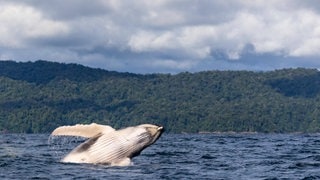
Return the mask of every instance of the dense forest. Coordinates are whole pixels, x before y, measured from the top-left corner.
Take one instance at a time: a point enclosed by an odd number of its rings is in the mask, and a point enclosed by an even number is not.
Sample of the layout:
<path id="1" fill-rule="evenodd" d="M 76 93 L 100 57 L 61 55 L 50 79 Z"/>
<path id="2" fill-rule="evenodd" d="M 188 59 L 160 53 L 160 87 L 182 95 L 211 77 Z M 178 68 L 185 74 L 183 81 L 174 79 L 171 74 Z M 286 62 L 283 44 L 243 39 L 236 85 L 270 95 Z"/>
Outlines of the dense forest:
<path id="1" fill-rule="evenodd" d="M 91 68 L 75 64 L 66 64 L 43 61 L 29 62 L 0 61 L 0 132 L 21 133 L 39 133 L 50 132 L 58 126 L 94 122 L 109 125 L 118 128 L 145 123 L 163 124 L 168 132 L 243 132 L 274 132 L 278 133 L 293 132 L 320 132 L 320 72 L 315 69 L 285 69 L 266 72 L 234 71 L 209 71 L 193 73 L 186 72 L 177 74 L 142 74 L 122 73 Z"/>

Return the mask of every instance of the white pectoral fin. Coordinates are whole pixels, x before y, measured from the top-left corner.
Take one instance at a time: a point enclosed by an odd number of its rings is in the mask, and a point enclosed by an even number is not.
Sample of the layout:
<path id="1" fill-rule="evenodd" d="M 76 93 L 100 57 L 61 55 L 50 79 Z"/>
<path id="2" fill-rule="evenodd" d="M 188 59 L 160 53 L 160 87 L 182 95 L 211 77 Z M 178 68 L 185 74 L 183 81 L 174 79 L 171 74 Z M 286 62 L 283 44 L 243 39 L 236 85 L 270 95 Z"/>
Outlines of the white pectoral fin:
<path id="1" fill-rule="evenodd" d="M 51 135 L 56 136 L 78 136 L 88 138 L 94 137 L 96 135 L 100 133 L 106 133 L 111 132 L 116 130 L 112 128 L 112 127 L 104 125 L 100 125 L 95 123 L 94 123 L 87 125 L 79 124 L 72 126 L 62 126 L 55 129 L 51 134 Z"/>

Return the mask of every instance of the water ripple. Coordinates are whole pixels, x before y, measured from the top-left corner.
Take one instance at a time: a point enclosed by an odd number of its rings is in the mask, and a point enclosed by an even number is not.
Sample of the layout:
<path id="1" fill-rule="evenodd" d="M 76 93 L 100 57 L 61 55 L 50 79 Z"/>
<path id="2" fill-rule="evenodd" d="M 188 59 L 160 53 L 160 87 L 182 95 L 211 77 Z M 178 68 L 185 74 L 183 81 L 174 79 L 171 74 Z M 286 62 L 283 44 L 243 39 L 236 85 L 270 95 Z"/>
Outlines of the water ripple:
<path id="1" fill-rule="evenodd" d="M 126 167 L 110 167 L 102 165 L 62 163 L 58 161 L 75 146 L 83 141 L 82 139 L 66 140 L 48 139 L 49 135 L 45 134 L 2 134 L 0 138 L 0 179 L 149 179 L 261 179 L 320 179 L 320 142 L 318 134 L 204 134 L 165 134 L 153 145 L 143 151 L 140 156 L 133 159 L 134 165 Z"/>

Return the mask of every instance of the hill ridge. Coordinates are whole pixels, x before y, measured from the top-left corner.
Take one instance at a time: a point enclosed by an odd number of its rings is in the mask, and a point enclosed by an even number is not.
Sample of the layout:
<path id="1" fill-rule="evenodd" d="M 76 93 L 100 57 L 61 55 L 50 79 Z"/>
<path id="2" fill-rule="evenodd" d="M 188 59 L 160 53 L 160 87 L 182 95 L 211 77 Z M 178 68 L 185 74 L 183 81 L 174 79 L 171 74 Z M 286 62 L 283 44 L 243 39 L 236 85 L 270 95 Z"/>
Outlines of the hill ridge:
<path id="1" fill-rule="evenodd" d="M 93 122 L 110 125 L 117 128 L 144 123 L 153 123 L 165 125 L 167 132 L 226 132 L 230 131 L 239 132 L 320 132 L 320 74 L 318 70 L 300 68 L 279 70 L 264 72 L 240 71 L 207 71 L 192 73 L 185 72 L 173 75 L 169 74 L 143 74 L 124 73 L 91 68 L 80 65 L 41 61 L 31 62 L 0 61 L 0 131 L 23 133 L 40 133 L 49 132 L 58 126 L 79 123 L 89 123 Z"/>

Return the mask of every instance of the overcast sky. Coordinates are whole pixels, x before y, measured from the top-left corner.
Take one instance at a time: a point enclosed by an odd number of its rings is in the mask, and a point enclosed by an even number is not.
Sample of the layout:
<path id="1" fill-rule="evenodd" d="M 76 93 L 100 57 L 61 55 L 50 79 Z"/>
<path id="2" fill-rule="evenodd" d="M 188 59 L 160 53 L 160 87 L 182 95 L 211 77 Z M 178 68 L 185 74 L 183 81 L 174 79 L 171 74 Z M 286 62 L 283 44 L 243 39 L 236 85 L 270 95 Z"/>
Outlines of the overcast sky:
<path id="1" fill-rule="evenodd" d="M 316 0 L 176 0 L 54 0 L 47 1 L 40 0 L 0 0 L 0 60 L 33 61 L 40 59 L 59 62 L 74 63 L 111 70 L 139 73 L 174 73 L 186 71 L 194 72 L 206 70 L 271 70 L 275 69 L 297 67 L 320 68 L 320 2 Z"/>

